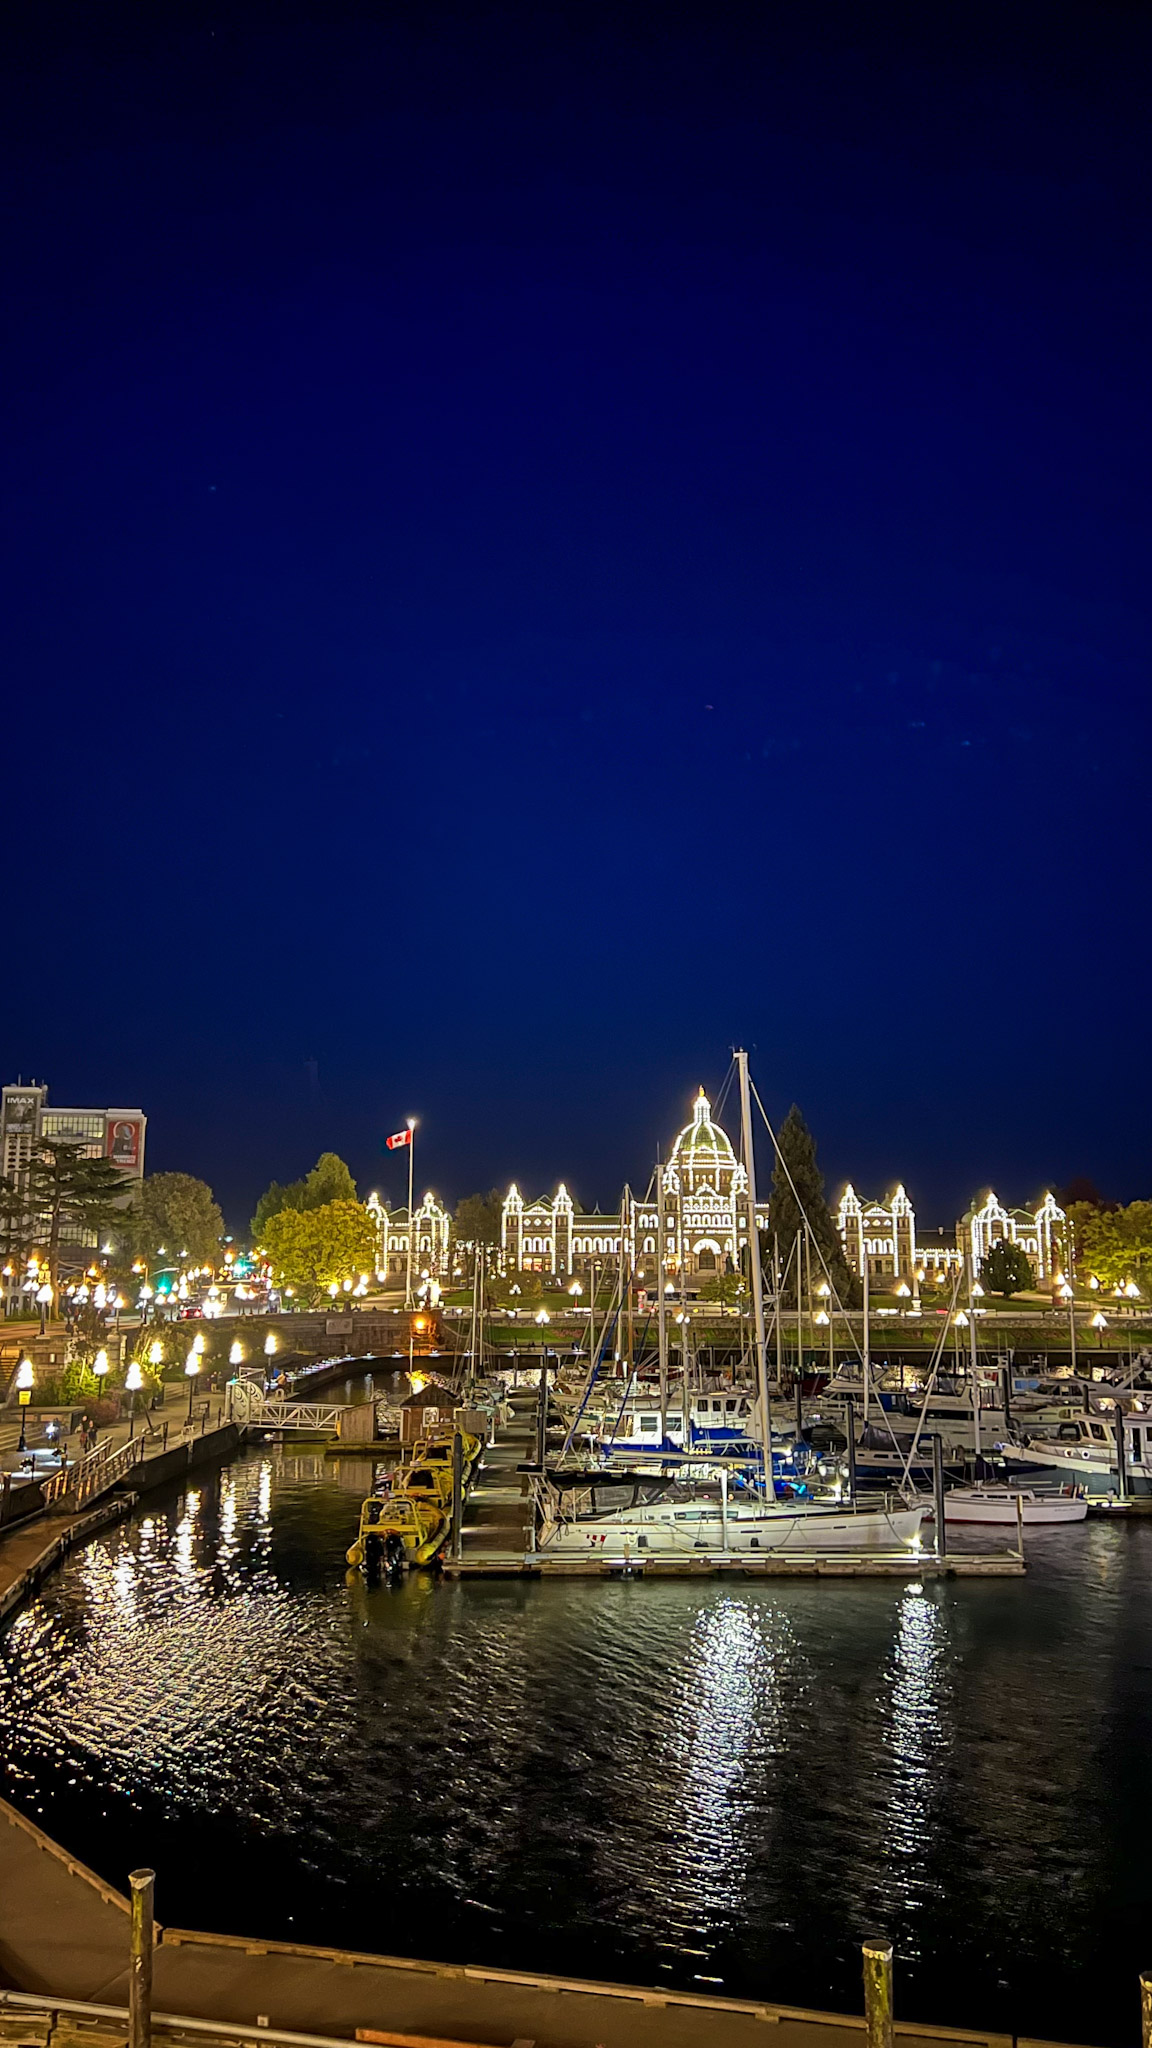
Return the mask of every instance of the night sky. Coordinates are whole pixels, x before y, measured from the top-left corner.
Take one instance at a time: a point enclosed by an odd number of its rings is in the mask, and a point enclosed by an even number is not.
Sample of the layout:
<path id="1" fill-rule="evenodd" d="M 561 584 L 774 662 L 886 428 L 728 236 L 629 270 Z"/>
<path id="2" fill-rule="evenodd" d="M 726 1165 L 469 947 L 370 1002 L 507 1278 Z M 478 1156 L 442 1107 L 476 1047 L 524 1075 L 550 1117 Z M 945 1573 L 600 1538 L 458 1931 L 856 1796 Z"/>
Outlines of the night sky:
<path id="1" fill-rule="evenodd" d="M 30 8 L 4 58 L 4 831 L 7 927 L 0 1019 L 3 1078 L 47 1078 L 56 1102 L 142 1104 L 151 1166 L 204 1174 L 240 1225 L 267 1179 L 299 1174 L 330 1144 L 368 1187 L 403 1196 L 404 1164 L 380 1158 L 380 1136 L 419 1114 L 418 1180 L 449 1198 L 510 1178 L 610 1205 L 670 1140 L 699 1081 L 716 1088 L 741 1041 L 771 1113 L 801 1102 L 829 1173 L 871 1194 L 902 1177 L 928 1223 L 953 1218 L 979 1184 L 1012 1201 L 1085 1172 L 1118 1197 L 1152 1193 L 1149 1165 L 1149 13 L 1140 9 L 866 8 L 350 7 Z"/>

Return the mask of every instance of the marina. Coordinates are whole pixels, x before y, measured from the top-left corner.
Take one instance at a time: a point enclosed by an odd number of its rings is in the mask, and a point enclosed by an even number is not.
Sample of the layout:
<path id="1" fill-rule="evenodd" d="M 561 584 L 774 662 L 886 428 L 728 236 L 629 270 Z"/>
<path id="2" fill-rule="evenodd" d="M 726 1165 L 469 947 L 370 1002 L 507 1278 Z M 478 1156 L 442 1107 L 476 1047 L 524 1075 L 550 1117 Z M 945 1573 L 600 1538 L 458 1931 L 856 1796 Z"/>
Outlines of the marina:
<path id="1" fill-rule="evenodd" d="M 342 1562 L 359 1510 L 361 1476 L 317 1447 L 254 1443 L 75 1549 L 16 1610 L 1 1641 L 0 1726 L 8 1801 L 116 1889 L 137 1863 L 158 1865 L 165 1924 L 234 1937 L 399 1955 L 853 2013 L 860 2004 L 858 1944 L 883 1915 L 900 1957 L 902 2009 L 948 2025 L 1098 2042 L 1127 2041 L 1143 1921 L 1138 1867 L 1125 1863 L 1110 1801 L 1137 1766 L 1151 1649 L 1152 1530 L 1143 1522 L 1028 1533 L 1026 1579 L 988 1570 L 855 1575 L 806 1569 L 622 1576 L 412 1574 L 373 1586 Z M 497 1466 L 471 1496 L 477 1517 L 513 1531 L 524 1495 Z M 1100 1941 L 1118 1963 L 1115 1983 L 1096 1968 Z M 1106 1751 L 1092 1732 L 1111 1716 Z"/>

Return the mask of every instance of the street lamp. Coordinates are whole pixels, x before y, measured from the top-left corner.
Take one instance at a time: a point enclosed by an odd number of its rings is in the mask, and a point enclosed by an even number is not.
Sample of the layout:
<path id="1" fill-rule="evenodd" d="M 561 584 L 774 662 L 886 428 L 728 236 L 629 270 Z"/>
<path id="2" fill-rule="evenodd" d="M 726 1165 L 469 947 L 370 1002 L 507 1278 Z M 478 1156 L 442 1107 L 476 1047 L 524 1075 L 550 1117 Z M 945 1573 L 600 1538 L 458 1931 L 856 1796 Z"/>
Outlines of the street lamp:
<path id="1" fill-rule="evenodd" d="M 19 1363 L 15 1382 L 21 1411 L 21 1426 L 18 1450 L 22 1453 L 26 1447 L 26 1426 L 27 1412 L 34 1383 L 34 1372 L 31 1360 L 25 1356 Z"/>
<path id="2" fill-rule="evenodd" d="M 139 1363 L 134 1360 L 130 1364 L 125 1379 L 125 1391 L 130 1395 L 129 1422 L 130 1420 L 129 1441 L 134 1435 L 135 1399 L 136 1393 L 143 1387 L 143 1376 Z"/>
<path id="3" fill-rule="evenodd" d="M 36 1291 L 34 1297 L 40 1308 L 40 1334 L 45 1335 L 47 1307 L 52 1303 L 53 1291 L 50 1283 L 46 1279 Z"/>
<path id="4" fill-rule="evenodd" d="M 234 1366 L 241 1364 L 245 1356 L 244 1346 L 238 1340 L 234 1340 L 230 1348 L 229 1357 L 229 1363 Z"/>
<path id="5" fill-rule="evenodd" d="M 109 1361 L 106 1349 L 100 1349 L 94 1358 L 92 1367 L 93 1375 L 101 1382 L 109 1371 Z"/>
<path id="6" fill-rule="evenodd" d="M 188 1380 L 188 1411 L 187 1422 L 191 1425 L 195 1382 L 201 1370 L 200 1358 L 195 1346 L 188 1353 L 184 1370 Z"/>

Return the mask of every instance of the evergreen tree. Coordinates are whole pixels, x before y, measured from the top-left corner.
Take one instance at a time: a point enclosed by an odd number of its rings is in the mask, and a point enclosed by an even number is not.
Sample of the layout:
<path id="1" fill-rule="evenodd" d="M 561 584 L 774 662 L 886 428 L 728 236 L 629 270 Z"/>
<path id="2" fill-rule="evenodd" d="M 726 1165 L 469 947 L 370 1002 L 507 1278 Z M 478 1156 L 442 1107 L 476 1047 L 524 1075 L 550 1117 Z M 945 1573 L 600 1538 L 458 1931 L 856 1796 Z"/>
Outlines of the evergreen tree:
<path id="1" fill-rule="evenodd" d="M 847 1265 L 840 1237 L 825 1198 L 825 1183 L 816 1161 L 816 1144 L 797 1105 L 793 1104 L 777 1136 L 778 1151 L 774 1162 L 769 1207 L 769 1221 L 764 1248 L 765 1262 L 770 1271 L 774 1237 L 778 1242 L 782 1272 L 806 1219 L 812 1242 L 812 1285 L 817 1288 L 826 1267 L 841 1307 L 855 1306 L 860 1298 L 860 1284 Z M 795 1258 L 784 1293 L 785 1302 L 796 1303 Z"/>
<path id="2" fill-rule="evenodd" d="M 347 1165 L 337 1154 L 330 1152 L 323 1152 L 304 1180 L 304 1196 L 301 1206 L 303 1210 L 317 1209 L 333 1202 L 355 1202 L 357 1198 L 356 1184 Z"/>
<path id="3" fill-rule="evenodd" d="M 1001 1241 L 993 1246 L 980 1263 L 979 1278 L 984 1286 L 1006 1298 L 1020 1291 L 1032 1289 L 1036 1283 L 1031 1263 L 1022 1247 L 1007 1241 Z"/>
<path id="4" fill-rule="evenodd" d="M 85 1147 L 70 1140 L 41 1140 L 19 1182 L 6 1182 L 0 1202 L 6 1230 L 26 1251 L 35 1247 L 43 1252 L 54 1297 L 58 1291 L 61 1244 L 82 1245 L 94 1243 L 109 1227 L 131 1228 L 130 1213 L 126 1214 L 125 1196 L 133 1193 L 132 1185 L 107 1157 L 89 1157 Z"/>
<path id="5" fill-rule="evenodd" d="M 486 1194 L 478 1193 L 462 1198 L 457 1206 L 452 1224 L 452 1245 L 465 1252 L 465 1271 L 472 1273 L 476 1246 L 494 1247 L 500 1243 L 503 1196 L 497 1188 Z"/>

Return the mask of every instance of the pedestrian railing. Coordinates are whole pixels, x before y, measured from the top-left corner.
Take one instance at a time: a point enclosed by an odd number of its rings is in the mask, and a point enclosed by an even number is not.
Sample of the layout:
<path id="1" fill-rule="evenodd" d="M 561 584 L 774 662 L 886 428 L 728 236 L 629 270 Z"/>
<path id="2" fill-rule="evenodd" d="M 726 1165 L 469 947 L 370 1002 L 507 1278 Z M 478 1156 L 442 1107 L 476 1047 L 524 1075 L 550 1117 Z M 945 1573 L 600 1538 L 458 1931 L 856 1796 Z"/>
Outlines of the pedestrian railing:
<path id="1" fill-rule="evenodd" d="M 144 1437 L 133 1437 L 114 1450 L 110 1439 L 99 1445 L 77 1465 L 63 1468 L 42 1484 L 44 1506 L 57 1512 L 76 1512 L 117 1483 L 143 1455 L 145 1447 Z"/>

